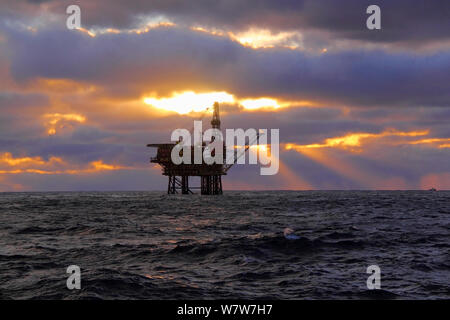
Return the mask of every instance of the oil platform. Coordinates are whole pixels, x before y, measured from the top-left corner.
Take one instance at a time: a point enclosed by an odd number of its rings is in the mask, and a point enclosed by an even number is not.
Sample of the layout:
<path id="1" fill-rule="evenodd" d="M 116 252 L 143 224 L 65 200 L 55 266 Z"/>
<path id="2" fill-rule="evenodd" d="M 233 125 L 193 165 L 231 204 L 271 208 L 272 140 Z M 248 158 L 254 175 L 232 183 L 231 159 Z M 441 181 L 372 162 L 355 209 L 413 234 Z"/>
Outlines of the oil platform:
<path id="1" fill-rule="evenodd" d="M 167 143 L 163 144 L 148 144 L 147 147 L 152 147 L 157 148 L 157 152 L 156 156 L 151 158 L 149 162 L 161 165 L 163 175 L 168 176 L 168 185 L 167 194 L 193 194 L 192 189 L 200 189 L 202 195 L 219 195 L 223 193 L 222 182 L 222 175 L 226 175 L 228 170 L 235 164 L 239 156 L 235 153 L 233 163 L 228 163 L 225 158 L 226 156 L 226 147 L 224 146 L 223 154 L 224 158 L 223 164 L 207 164 L 202 160 L 202 164 L 192 164 L 194 162 L 192 158 L 191 164 L 174 164 L 171 158 L 171 153 L 176 143 Z M 219 103 L 215 101 L 211 125 L 213 129 L 220 129 Z M 200 187 L 191 187 L 189 184 L 189 177 L 200 176 Z M 250 144 L 245 144 L 244 153 L 248 150 Z M 192 146 L 191 155 L 193 158 L 194 152 L 194 146 Z M 202 155 L 206 145 L 203 142 L 202 149 Z"/>

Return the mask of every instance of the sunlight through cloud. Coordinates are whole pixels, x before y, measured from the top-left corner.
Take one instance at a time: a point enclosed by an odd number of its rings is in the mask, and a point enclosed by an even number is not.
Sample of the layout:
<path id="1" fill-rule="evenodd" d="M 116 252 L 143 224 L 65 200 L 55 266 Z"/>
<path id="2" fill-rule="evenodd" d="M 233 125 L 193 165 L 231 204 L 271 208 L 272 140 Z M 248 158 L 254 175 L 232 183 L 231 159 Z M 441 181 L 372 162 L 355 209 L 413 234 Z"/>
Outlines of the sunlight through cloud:
<path id="1" fill-rule="evenodd" d="M 192 112 L 198 112 L 205 111 L 209 107 L 213 105 L 216 101 L 220 103 L 224 102 L 231 103 L 235 102 L 234 96 L 226 92 L 196 93 L 192 91 L 188 91 L 181 93 L 175 93 L 172 97 L 166 98 L 144 98 L 144 102 L 157 108 L 176 112 L 180 114 L 186 114 Z"/>

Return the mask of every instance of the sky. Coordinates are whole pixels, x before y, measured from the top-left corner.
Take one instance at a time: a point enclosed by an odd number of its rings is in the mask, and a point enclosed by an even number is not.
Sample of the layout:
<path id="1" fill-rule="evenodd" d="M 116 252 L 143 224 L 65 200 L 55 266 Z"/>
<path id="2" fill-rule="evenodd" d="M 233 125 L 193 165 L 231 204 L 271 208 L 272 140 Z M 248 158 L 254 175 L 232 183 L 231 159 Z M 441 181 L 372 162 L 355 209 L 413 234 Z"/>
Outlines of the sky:
<path id="1" fill-rule="evenodd" d="M 339 1 L 331 0 L 183 1 L 179 0 L 135 1 L 103 0 L 58 1 L 54 0 L 1 0 L 0 6 L 0 192 L 23 191 L 166 190 L 167 178 L 161 175 L 161 169 L 148 161 L 156 152 L 146 144 L 170 142 L 170 133 L 177 128 L 191 129 L 194 120 L 202 119 L 206 128 L 211 117 L 210 108 L 214 101 L 220 101 L 222 128 L 280 129 L 279 173 L 271 176 L 261 176 L 259 165 L 235 165 L 223 179 L 225 190 L 429 189 L 450 189 L 450 2 L 446 0 L 353 0 Z M 381 8 L 381 30 L 368 30 L 366 8 L 373 3 Z M 81 8 L 81 29 L 68 29 L 66 8 L 73 3 Z"/>

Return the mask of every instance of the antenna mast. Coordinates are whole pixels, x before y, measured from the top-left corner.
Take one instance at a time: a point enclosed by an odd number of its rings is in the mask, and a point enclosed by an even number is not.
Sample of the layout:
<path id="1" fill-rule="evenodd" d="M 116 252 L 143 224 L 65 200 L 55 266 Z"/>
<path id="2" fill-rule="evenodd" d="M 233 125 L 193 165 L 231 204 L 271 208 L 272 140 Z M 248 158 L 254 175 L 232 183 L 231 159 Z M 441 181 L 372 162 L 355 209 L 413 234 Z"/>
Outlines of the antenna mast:
<path id="1" fill-rule="evenodd" d="M 220 121 L 219 108 L 219 104 L 220 103 L 216 102 L 214 104 L 213 116 L 211 121 L 211 125 L 213 129 L 220 129 Z"/>

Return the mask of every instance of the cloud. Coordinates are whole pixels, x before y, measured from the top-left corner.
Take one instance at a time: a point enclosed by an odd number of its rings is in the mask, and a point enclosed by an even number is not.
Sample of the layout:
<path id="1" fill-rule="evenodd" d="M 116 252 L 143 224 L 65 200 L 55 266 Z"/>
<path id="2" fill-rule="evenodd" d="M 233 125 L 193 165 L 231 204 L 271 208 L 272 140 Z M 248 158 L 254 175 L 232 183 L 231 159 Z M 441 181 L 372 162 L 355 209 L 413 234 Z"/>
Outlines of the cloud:
<path id="1" fill-rule="evenodd" d="M 372 141 L 375 139 L 379 139 L 387 137 L 411 137 L 424 136 L 429 134 L 428 130 L 401 132 L 394 130 L 387 130 L 380 133 L 350 133 L 341 137 L 327 138 L 324 142 L 304 145 L 301 145 L 290 143 L 285 144 L 285 150 L 294 150 L 301 152 L 306 149 L 335 148 L 347 149 L 353 151 L 358 151 L 366 140 Z M 408 144 L 413 144 L 443 141 L 447 141 L 450 139 L 424 139 L 418 141 L 426 141 L 428 142 L 409 141 Z"/>
<path id="2" fill-rule="evenodd" d="M 407 47 L 421 47 L 450 40 L 450 23 L 448 19 L 450 4 L 445 0 L 424 1 L 420 0 L 380 0 L 376 2 L 382 12 L 382 29 L 379 33 L 366 29 L 366 8 L 374 2 L 367 0 L 347 0 L 344 7 L 339 1 L 329 0 L 285 0 L 273 2 L 272 0 L 260 0 L 248 2 L 229 0 L 210 1 L 202 0 L 187 3 L 181 0 L 167 1 L 152 1 L 140 0 L 129 3 L 118 0 L 97 0 L 94 5 L 90 0 L 80 0 L 76 2 L 82 8 L 82 23 L 85 28 L 130 28 L 150 20 L 167 20 L 181 25 L 220 29 L 229 32 L 245 32 L 252 29 L 269 30 L 274 34 L 287 33 L 294 31 L 304 33 L 311 43 L 318 42 L 330 43 L 333 39 L 340 40 L 356 40 L 368 43 L 395 44 Z M 2 9 L 10 16 L 25 19 L 38 13 L 60 15 L 62 19 L 66 17 L 64 9 L 74 1 L 16 1 L 8 0 L 3 2 Z"/>
<path id="3" fill-rule="evenodd" d="M 72 127 L 73 123 L 83 123 L 87 120 L 83 115 L 75 114 L 66 114 L 55 113 L 51 114 L 45 114 L 44 117 L 46 119 L 47 133 L 50 135 L 55 135 L 59 129 L 63 129 L 68 126 Z"/>
<path id="4" fill-rule="evenodd" d="M 282 146 L 292 145 L 291 150 L 281 149 L 279 175 L 261 177 L 257 166 L 235 166 L 224 179 L 226 188 L 271 189 L 295 189 L 422 188 L 434 183 L 438 188 L 444 187 L 448 172 L 450 93 L 448 89 L 450 64 L 448 2 L 382 1 L 378 3 L 382 9 L 382 32 L 369 32 L 365 27 L 365 1 L 347 1 L 345 7 L 335 1 L 260 1 L 256 4 L 230 0 L 214 2 L 140 1 L 129 3 L 114 1 L 81 1 L 83 30 L 66 30 L 65 25 L 65 8 L 69 1 L 5 1 L 1 3 L 0 36 L 0 190 L 109 190 L 164 189 L 167 182 L 158 169 L 149 165 L 148 159 L 154 151 L 144 147 L 148 143 L 168 142 L 172 129 L 192 127 L 194 119 L 204 116 L 204 126 L 210 117 L 202 112 L 218 96 L 209 94 L 220 92 L 228 94 L 221 105 L 222 128 L 279 128 Z"/>
<path id="5" fill-rule="evenodd" d="M 12 113 L 12 111 L 17 109 L 24 110 L 28 110 L 34 108 L 38 108 L 47 105 L 49 102 L 48 97 L 42 94 L 38 93 L 34 93 L 26 94 L 11 92 L 0 92 L 0 109 L 4 112 Z"/>
<path id="6" fill-rule="evenodd" d="M 315 55 L 284 49 L 266 49 L 258 52 L 227 39 L 176 28 L 159 28 L 143 34 L 103 34 L 93 38 L 76 31 L 50 29 L 34 34 L 23 31 L 9 31 L 8 42 L 13 53 L 11 60 L 11 74 L 19 81 L 41 78 L 59 79 L 66 78 L 88 83 L 103 88 L 103 93 L 124 98 L 138 98 L 152 92 L 165 97 L 176 91 L 194 90 L 198 92 L 225 91 L 238 97 L 276 97 L 288 100 L 305 100 L 315 102 L 357 106 L 450 106 L 450 94 L 446 85 L 450 80 L 450 75 L 446 70 L 450 68 L 450 53 L 443 52 L 425 56 L 405 53 L 388 53 L 380 51 L 348 51 Z M 433 79 L 433 86 L 427 86 L 429 77 Z"/>
<path id="7" fill-rule="evenodd" d="M 433 146 L 437 146 L 439 148 L 450 148 L 450 138 L 430 138 L 426 139 L 422 139 L 409 142 L 409 144 L 428 144 Z"/>
<path id="8" fill-rule="evenodd" d="M 118 165 L 104 163 L 103 160 L 92 161 L 85 166 L 77 166 L 76 164 L 67 162 L 61 158 L 52 156 L 47 160 L 45 160 L 40 157 L 30 157 L 26 156 L 22 157 L 13 157 L 11 153 L 8 152 L 0 154 L 0 174 L 16 174 L 29 173 L 50 175 L 65 174 L 75 175 L 99 172 L 99 171 L 120 170 L 127 169 L 126 167 Z"/>

